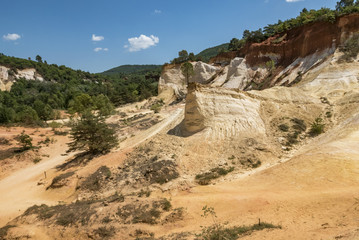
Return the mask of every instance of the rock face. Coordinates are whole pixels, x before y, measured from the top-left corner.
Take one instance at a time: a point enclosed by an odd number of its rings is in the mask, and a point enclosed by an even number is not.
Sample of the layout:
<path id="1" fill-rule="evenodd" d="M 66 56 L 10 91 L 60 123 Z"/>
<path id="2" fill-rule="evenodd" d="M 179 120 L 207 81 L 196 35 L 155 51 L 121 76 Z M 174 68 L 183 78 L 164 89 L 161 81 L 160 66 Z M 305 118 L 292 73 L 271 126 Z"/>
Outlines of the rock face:
<path id="1" fill-rule="evenodd" d="M 185 117 L 184 126 L 186 131 L 190 133 L 195 133 L 207 128 L 212 128 L 211 130 L 217 134 L 228 137 L 237 133 L 248 131 L 254 131 L 262 134 L 265 133 L 265 127 L 260 115 L 260 101 L 249 96 L 244 92 L 229 89 L 202 87 L 192 83 L 189 88 L 189 92 L 186 99 Z"/>
<path id="2" fill-rule="evenodd" d="M 0 90 L 3 91 L 10 91 L 12 85 L 16 80 L 17 79 L 23 78 L 27 80 L 35 80 L 42 81 L 44 80 L 42 76 L 38 74 L 34 68 L 25 69 L 21 70 L 17 70 L 17 73 L 9 74 L 10 70 L 9 68 L 2 66 L 0 66 Z"/>
<path id="3" fill-rule="evenodd" d="M 212 79 L 220 70 L 220 68 L 215 66 L 204 63 L 200 61 L 200 62 L 193 63 L 194 67 L 194 75 L 190 77 L 189 82 L 192 83 L 198 83 L 205 84 L 209 83 Z"/>
<path id="4" fill-rule="evenodd" d="M 265 63 L 270 60 L 275 60 L 278 66 L 285 68 L 299 58 L 304 58 L 310 55 L 324 51 L 333 47 L 337 48 L 341 44 L 353 33 L 359 31 L 359 14 L 350 14 L 338 18 L 334 23 L 326 22 L 316 22 L 295 28 L 285 33 L 274 36 L 261 43 L 249 44 L 239 51 L 220 54 L 210 60 L 210 64 L 221 64 L 224 62 L 228 62 L 235 57 L 245 57 L 249 66 L 254 66 Z"/>
<path id="5" fill-rule="evenodd" d="M 8 69 L 8 68 L 1 66 L 0 67 L 0 90 L 3 91 L 9 90 L 11 87 L 12 83 L 9 78 Z"/>
<path id="6" fill-rule="evenodd" d="M 220 71 L 219 67 L 214 66 L 201 62 L 192 62 L 194 73 L 188 80 L 186 78 L 182 73 L 180 64 L 170 65 L 165 66 L 162 72 L 159 82 L 159 94 L 165 95 L 169 95 L 174 94 L 178 98 L 183 98 L 187 93 L 187 80 L 189 83 L 193 83 L 193 82 L 205 84 L 212 78 Z"/>
<path id="7" fill-rule="evenodd" d="M 246 60 L 247 59 L 241 58 L 234 58 L 228 67 L 228 70 L 226 82 L 223 85 L 223 87 L 228 88 L 233 88 L 243 90 L 247 89 L 252 81 L 255 81 L 255 79 L 262 79 L 268 72 L 266 68 L 262 67 L 256 67 L 252 68 L 247 65 Z"/>
<path id="8" fill-rule="evenodd" d="M 252 91 L 246 92 L 236 89 L 230 89 L 219 87 L 213 87 L 194 84 L 190 84 L 186 100 L 185 116 L 183 126 L 184 130 L 184 134 L 193 134 L 203 131 L 204 136 L 219 139 L 223 139 L 236 136 L 250 136 L 252 137 L 265 136 L 267 131 L 270 118 L 268 114 L 272 116 L 274 112 L 278 112 L 278 115 L 299 116 L 303 119 L 321 111 L 320 100 L 297 88 L 276 87 L 260 91 Z M 300 102 L 300 107 L 297 106 Z"/>

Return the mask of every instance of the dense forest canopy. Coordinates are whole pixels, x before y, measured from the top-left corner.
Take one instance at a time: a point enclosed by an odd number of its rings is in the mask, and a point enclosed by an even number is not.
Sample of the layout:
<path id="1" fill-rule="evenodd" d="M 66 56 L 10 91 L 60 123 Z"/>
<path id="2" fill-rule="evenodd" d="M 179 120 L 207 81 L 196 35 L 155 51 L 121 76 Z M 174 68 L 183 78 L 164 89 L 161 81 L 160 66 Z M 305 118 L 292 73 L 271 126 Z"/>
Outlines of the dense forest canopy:
<path id="1" fill-rule="evenodd" d="M 121 66 L 110 69 L 101 73 L 101 74 L 106 75 L 113 75 L 128 74 L 132 74 L 136 73 L 137 74 L 141 74 L 146 73 L 151 71 L 156 72 L 162 71 L 161 70 L 162 65 L 121 65 Z"/>
<path id="2" fill-rule="evenodd" d="M 111 103 L 116 106 L 127 103 L 139 101 L 157 95 L 157 87 L 159 75 L 159 71 L 143 71 L 139 73 L 125 74 L 110 76 L 99 74 L 93 74 L 79 70 L 74 70 L 64 66 L 50 65 L 39 56 L 36 57 L 37 61 L 33 61 L 29 59 L 21 59 L 0 54 L 0 65 L 10 68 L 9 74 L 16 74 L 18 70 L 29 68 L 35 68 L 38 73 L 44 78 L 44 81 L 28 81 L 24 79 L 17 80 L 12 86 L 10 91 L 0 91 L 0 123 L 14 123 L 19 122 L 27 124 L 34 124 L 41 123 L 42 120 L 47 120 L 59 117 L 58 110 L 68 110 L 76 97 L 82 94 L 87 94 L 92 97 L 96 97 L 102 95 L 110 100 Z"/>

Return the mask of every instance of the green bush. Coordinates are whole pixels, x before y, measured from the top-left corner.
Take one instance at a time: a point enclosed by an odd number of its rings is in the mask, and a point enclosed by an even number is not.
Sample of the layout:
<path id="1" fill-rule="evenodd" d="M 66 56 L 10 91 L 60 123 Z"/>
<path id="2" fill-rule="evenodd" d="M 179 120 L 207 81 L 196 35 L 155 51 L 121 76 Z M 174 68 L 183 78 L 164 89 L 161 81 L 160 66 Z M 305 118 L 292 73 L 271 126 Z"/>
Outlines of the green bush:
<path id="1" fill-rule="evenodd" d="M 159 113 L 162 107 L 162 105 L 158 103 L 153 104 L 150 108 L 150 110 L 154 111 L 155 113 Z"/>
<path id="2" fill-rule="evenodd" d="M 312 122 L 311 128 L 309 134 L 312 136 L 316 136 L 324 132 L 325 123 L 324 125 L 323 120 L 323 119 L 319 117 L 318 118 L 317 117 L 313 123 Z"/>
<path id="3" fill-rule="evenodd" d="M 26 132 L 24 130 L 21 134 L 16 137 L 16 139 L 21 147 L 20 150 L 21 151 L 26 151 L 33 148 L 32 142 L 32 138 L 28 135 L 24 133 Z"/>
<path id="4" fill-rule="evenodd" d="M 222 224 L 216 221 L 217 216 L 215 211 L 213 207 L 204 206 L 202 209 L 204 214 L 200 216 L 205 217 L 203 218 L 211 217 L 212 221 L 213 221 L 213 225 L 206 227 L 202 227 L 202 231 L 200 234 L 196 234 L 196 240 L 234 240 L 238 239 L 242 236 L 251 234 L 253 231 L 257 231 L 265 229 L 272 229 L 277 228 L 281 229 L 281 226 L 277 226 L 269 223 L 265 223 L 265 222 L 256 224 L 248 226 L 233 226 L 231 227 L 226 224 Z"/>
<path id="5" fill-rule="evenodd" d="M 205 173 L 196 175 L 195 179 L 198 184 L 203 185 L 208 185 L 211 181 L 212 180 L 226 175 L 234 170 L 234 167 L 231 167 L 227 169 L 219 167 L 216 167 Z"/>
<path id="6" fill-rule="evenodd" d="M 343 54 L 339 60 L 339 61 L 343 61 L 350 62 L 352 61 L 358 56 L 359 52 L 359 33 L 355 33 L 352 37 L 348 39 L 340 49 L 343 53 Z"/>

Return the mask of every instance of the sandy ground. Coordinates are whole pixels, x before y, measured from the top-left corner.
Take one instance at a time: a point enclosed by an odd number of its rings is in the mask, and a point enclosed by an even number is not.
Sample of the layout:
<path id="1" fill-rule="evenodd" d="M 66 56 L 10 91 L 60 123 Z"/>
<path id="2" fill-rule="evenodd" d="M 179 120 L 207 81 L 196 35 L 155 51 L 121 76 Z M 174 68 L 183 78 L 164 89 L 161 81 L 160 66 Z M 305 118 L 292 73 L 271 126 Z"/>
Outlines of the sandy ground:
<path id="1" fill-rule="evenodd" d="M 61 201 L 66 202 L 70 202 L 76 198 L 74 186 L 66 191 L 46 191 L 46 186 L 51 182 L 52 178 L 58 174 L 54 168 L 72 157 L 74 154 L 66 155 L 68 137 L 58 137 L 56 143 L 43 150 L 43 153 L 49 154 L 49 157 L 37 164 L 30 164 L 24 165 L 24 168 L 16 171 L 7 172 L 8 176 L 0 180 L 0 226 L 2 226 L 15 217 L 23 213 L 29 207 L 36 204 L 41 204 L 54 205 Z M 87 167 L 78 170 L 77 174 L 81 177 L 93 172 L 102 165 L 112 166 L 116 166 L 124 160 L 127 152 L 131 151 L 132 148 L 154 136 L 165 128 L 174 121 L 182 117 L 184 105 L 173 107 L 169 107 L 163 114 L 164 120 L 150 128 L 138 134 L 134 137 L 126 140 L 120 144 L 120 148 L 113 152 L 105 156 L 100 157 L 89 163 Z M 23 129 L 20 128 L 11 130 L 11 137 L 19 134 Z M 9 138 L 9 132 L 4 128 L 0 133 Z M 126 107 L 127 111 L 132 111 L 131 105 Z M 43 129 L 38 134 L 50 132 Z M 137 111 L 147 113 L 147 110 Z M 47 177 L 45 180 L 45 171 Z"/>
<path id="2" fill-rule="evenodd" d="M 43 185 L 37 185 L 41 179 L 45 183 L 49 180 L 54 173 L 54 167 L 66 160 L 70 156 L 61 156 L 66 152 L 67 148 L 66 142 L 68 142 L 68 137 L 56 137 L 56 142 L 55 143 L 41 149 L 41 154 L 45 154 L 49 156 L 42 159 L 44 160 L 36 164 L 32 163 L 22 164 L 23 167 L 13 173 L 13 168 L 10 175 L 0 180 L 0 191 L 1 195 L 0 200 L 0 226 L 1 226 L 24 211 L 30 206 L 43 203 L 54 204 L 63 199 L 63 196 L 58 199 L 50 200 L 49 197 L 45 197 L 45 190 Z M 51 129 L 42 129 L 32 138 L 35 146 L 38 140 L 45 137 L 39 137 L 38 135 L 46 133 L 50 136 Z M 21 128 L 16 128 L 11 130 L 10 134 L 17 135 L 19 133 L 24 129 Z M 45 179 L 45 172 L 46 170 L 47 178 Z M 31 133 L 27 128 L 26 132 Z M 7 131 L 7 137 L 9 134 Z"/>
<path id="3" fill-rule="evenodd" d="M 184 220 L 168 225 L 150 227 L 151 231 L 155 232 L 156 236 L 166 235 L 170 233 L 192 231 L 199 232 L 199 225 L 209 225 L 213 221 L 201 217 L 202 207 L 206 205 L 214 207 L 218 217 L 218 222 L 227 222 L 231 225 L 253 224 L 258 222 L 259 217 L 263 221 L 281 225 L 283 229 L 277 230 L 266 230 L 254 233 L 242 239 L 333 239 L 354 239 L 358 228 L 359 194 L 357 190 L 359 181 L 359 151 L 357 147 L 359 142 L 359 125 L 355 123 L 345 132 L 342 127 L 333 130 L 331 134 L 320 136 L 310 144 L 297 151 L 294 156 L 275 164 L 268 164 L 242 175 L 234 176 L 227 181 L 207 186 L 197 186 L 184 191 L 174 191 L 168 192 L 163 195 L 171 199 L 173 207 L 185 207 L 187 213 Z M 48 160 L 20 170 L 5 178 L 0 181 L 0 210 L 1 214 L 0 225 L 4 225 L 8 221 L 21 213 L 31 205 L 43 203 L 51 205 L 61 201 L 70 202 L 74 197 L 71 189 L 65 194 L 57 192 L 46 192 L 44 186 L 36 184 L 44 178 L 44 171 L 48 172 L 49 179 L 56 174 L 53 168 L 70 157 L 61 155 L 66 149 L 65 140 L 56 144 L 56 148 L 50 150 L 51 156 Z M 116 166 L 126 158 L 126 152 L 131 151 L 132 147 L 142 141 L 136 141 L 137 137 L 143 141 L 166 129 L 171 123 L 179 120 L 183 108 L 173 109 L 166 113 L 171 117 L 123 143 L 124 147 L 119 150 L 94 160 L 85 168 L 79 170 L 77 174 L 85 176 L 94 171 L 101 165 Z M 40 239 L 48 238 L 40 231 L 35 235 Z"/>
<path id="4" fill-rule="evenodd" d="M 263 221 L 282 225 L 282 230 L 268 230 L 255 233 L 242 239 L 333 239 L 337 236 L 344 236 L 349 233 L 355 232 L 358 227 L 359 195 L 358 191 L 359 175 L 359 164 L 357 160 L 359 156 L 359 149 L 355 147 L 359 142 L 359 131 L 355 131 L 344 138 L 333 141 L 324 146 L 306 148 L 304 152 L 281 164 L 258 172 L 242 179 L 209 186 L 192 188 L 190 192 L 179 192 L 171 196 L 174 206 L 186 206 L 189 217 L 176 231 L 198 231 L 198 221 L 208 225 L 212 222 L 200 217 L 202 207 L 206 205 L 214 207 L 220 222 L 228 221 L 231 225 L 252 224 L 257 223 L 259 218 Z"/>

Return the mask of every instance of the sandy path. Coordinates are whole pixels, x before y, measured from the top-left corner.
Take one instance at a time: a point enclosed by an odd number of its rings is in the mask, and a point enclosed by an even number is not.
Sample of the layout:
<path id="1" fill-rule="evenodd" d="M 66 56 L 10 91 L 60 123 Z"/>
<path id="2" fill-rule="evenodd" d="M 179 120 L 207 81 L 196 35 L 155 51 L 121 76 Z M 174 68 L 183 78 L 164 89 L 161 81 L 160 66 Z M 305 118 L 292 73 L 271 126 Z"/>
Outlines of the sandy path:
<path id="1" fill-rule="evenodd" d="M 67 147 L 65 141 L 52 146 L 57 149 L 51 149 L 49 152 L 50 156 L 49 160 L 40 162 L 40 163 L 18 171 L 0 181 L 0 227 L 4 225 L 9 221 L 23 212 L 29 207 L 35 204 L 47 204 L 52 205 L 64 200 L 69 196 L 61 196 L 57 195 L 54 197 L 49 196 L 43 185 L 36 185 L 40 180 L 44 178 L 44 172 L 47 171 L 47 182 L 51 181 L 52 177 L 51 176 L 55 171 L 54 167 L 64 162 L 73 155 L 62 156 L 60 155 L 66 151 Z M 165 113 L 165 119 L 161 122 L 130 139 L 121 144 L 121 150 L 118 152 L 124 152 L 151 138 L 182 117 L 184 109 L 181 107 Z M 96 161 L 92 161 L 95 165 Z"/>
<path id="2" fill-rule="evenodd" d="M 37 185 L 38 181 L 44 178 L 44 172 L 46 171 L 48 176 L 47 181 L 49 181 L 49 175 L 54 171 L 53 168 L 59 164 L 63 163 L 67 159 L 73 155 L 61 156 L 61 154 L 65 152 L 67 148 L 64 140 L 51 146 L 48 150 L 50 157 L 48 160 L 44 160 L 39 163 L 17 171 L 11 175 L 1 180 L 0 181 L 0 227 L 6 224 L 10 220 L 20 214 L 29 207 L 35 204 L 42 204 L 40 203 L 52 204 L 57 203 L 57 201 L 49 200 L 44 197 L 45 191 L 46 191 L 43 185 Z"/>
<path id="3" fill-rule="evenodd" d="M 121 143 L 120 145 L 122 149 L 126 148 L 130 148 L 134 147 L 147 140 L 151 138 L 157 134 L 162 131 L 173 123 L 179 120 L 182 120 L 184 111 L 184 104 L 174 110 L 170 111 L 164 116 L 165 118 L 163 121 L 146 130 L 127 140 Z"/>

